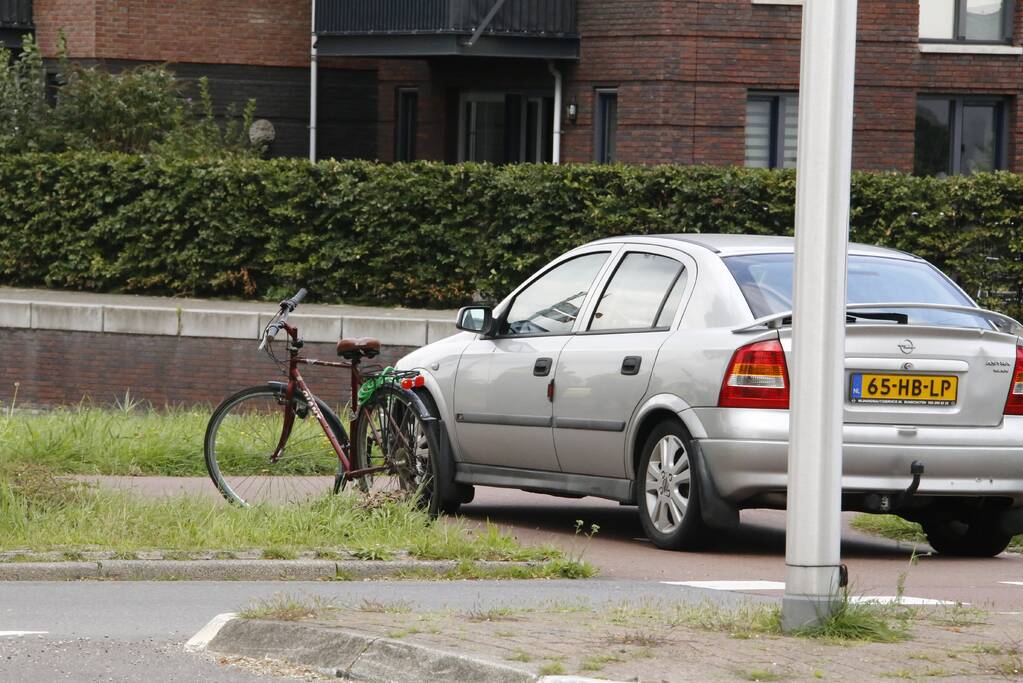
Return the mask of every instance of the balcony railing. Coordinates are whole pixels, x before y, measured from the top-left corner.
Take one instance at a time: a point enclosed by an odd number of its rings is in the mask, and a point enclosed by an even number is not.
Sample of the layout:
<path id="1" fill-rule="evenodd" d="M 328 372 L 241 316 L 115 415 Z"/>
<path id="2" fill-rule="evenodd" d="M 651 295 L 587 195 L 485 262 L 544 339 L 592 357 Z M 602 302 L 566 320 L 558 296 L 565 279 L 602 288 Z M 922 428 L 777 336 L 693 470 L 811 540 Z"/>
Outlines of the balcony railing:
<path id="1" fill-rule="evenodd" d="M 574 57 L 577 53 L 577 0 L 316 0 L 316 32 L 327 54 L 387 56 L 450 55 Z"/>
<path id="2" fill-rule="evenodd" d="M 494 0 L 317 0 L 317 33 L 322 35 L 454 33 L 471 35 L 487 17 L 498 2 Z M 576 0 L 505 0 L 484 31 L 488 34 L 516 35 L 539 37 L 576 36 Z"/>
<path id="3" fill-rule="evenodd" d="M 23 28 L 27 29 L 32 27 L 33 16 L 32 7 L 32 0 L 0 0 L 0 27 L 7 28 Z"/>

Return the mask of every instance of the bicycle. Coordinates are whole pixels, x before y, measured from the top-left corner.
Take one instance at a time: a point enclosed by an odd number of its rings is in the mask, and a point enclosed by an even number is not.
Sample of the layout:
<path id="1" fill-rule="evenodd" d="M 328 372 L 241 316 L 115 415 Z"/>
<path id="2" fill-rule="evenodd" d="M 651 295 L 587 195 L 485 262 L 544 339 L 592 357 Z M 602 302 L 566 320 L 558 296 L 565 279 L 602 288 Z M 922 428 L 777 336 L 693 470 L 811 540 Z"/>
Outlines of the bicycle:
<path id="1" fill-rule="evenodd" d="M 436 489 L 437 421 L 415 390 L 424 386 L 425 380 L 417 371 L 401 372 L 392 370 L 362 371 L 362 361 L 378 356 L 381 343 L 376 339 L 340 339 L 336 349 L 343 362 L 317 360 L 300 355 L 304 345 L 296 326 L 288 325 L 288 317 L 307 295 L 304 288 L 283 303 L 261 332 L 259 345 L 287 377 L 287 382 L 273 381 L 239 391 L 225 399 L 213 412 L 204 438 L 204 455 L 209 476 L 227 501 L 246 506 L 268 503 L 297 502 L 330 492 L 336 494 L 354 481 L 362 492 L 397 499 L 415 498 L 416 504 L 436 514 L 440 506 Z M 313 394 L 298 368 L 302 365 L 349 369 L 351 380 L 351 418 L 347 434 L 338 414 Z M 278 358 L 274 350 L 275 337 L 282 331 L 287 335 L 288 361 Z"/>

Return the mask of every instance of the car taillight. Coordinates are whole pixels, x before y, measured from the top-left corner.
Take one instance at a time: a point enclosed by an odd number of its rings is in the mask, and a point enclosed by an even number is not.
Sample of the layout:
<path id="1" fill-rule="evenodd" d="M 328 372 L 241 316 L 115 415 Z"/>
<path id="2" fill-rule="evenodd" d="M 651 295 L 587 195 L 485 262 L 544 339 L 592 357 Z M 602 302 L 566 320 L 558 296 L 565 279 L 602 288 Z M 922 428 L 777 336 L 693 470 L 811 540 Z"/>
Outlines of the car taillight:
<path id="1" fill-rule="evenodd" d="M 1004 410 L 1004 414 L 1009 415 L 1023 415 L 1023 347 L 1016 346 L 1016 360 L 1011 383 Z"/>
<path id="2" fill-rule="evenodd" d="M 789 405 L 789 382 L 784 352 L 779 341 L 771 340 L 750 344 L 735 351 L 724 377 L 718 403 L 721 407 L 787 409 Z"/>

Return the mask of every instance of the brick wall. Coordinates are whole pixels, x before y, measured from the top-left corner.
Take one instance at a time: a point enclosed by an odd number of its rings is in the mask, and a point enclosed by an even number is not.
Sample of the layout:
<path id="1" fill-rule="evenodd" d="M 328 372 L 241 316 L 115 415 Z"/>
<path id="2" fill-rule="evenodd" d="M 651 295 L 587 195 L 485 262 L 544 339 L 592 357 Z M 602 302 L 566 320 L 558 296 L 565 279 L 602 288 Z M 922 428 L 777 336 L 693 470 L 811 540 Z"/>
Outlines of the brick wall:
<path id="1" fill-rule="evenodd" d="M 802 7 L 754 4 L 748 0 L 669 2 L 579 0 L 580 62 L 566 65 L 566 102 L 578 105 L 578 121 L 564 123 L 563 160 L 582 163 L 593 159 L 595 88 L 616 87 L 619 93 L 618 158 L 628 163 L 680 163 L 743 164 L 745 157 L 745 102 L 749 90 L 788 91 L 798 90 Z M 922 54 L 918 46 L 918 0 L 861 0 L 859 7 L 857 78 L 853 160 L 855 169 L 912 171 L 916 100 L 918 92 L 1010 96 L 1009 166 L 1017 171 L 1023 168 L 1023 143 L 1019 92 L 1023 84 L 1023 58 L 1016 56 Z M 460 72 L 441 62 L 392 61 L 380 67 L 378 151 L 387 160 L 393 149 L 393 93 L 396 85 L 420 87 L 420 157 L 436 159 L 450 158 L 451 142 L 438 143 L 439 131 L 457 135 L 457 125 L 443 119 L 458 113 L 441 103 L 460 87 L 501 89 L 511 73 L 529 72 L 521 63 L 463 61 Z M 530 73 L 529 86 L 552 88 L 552 80 L 541 63 Z M 1023 11 L 1016 13 L 1016 40 L 1023 36 Z"/>
<path id="2" fill-rule="evenodd" d="M 0 368 L 0 399 L 6 406 L 12 398 L 15 382 L 19 383 L 18 406 L 54 406 L 75 404 L 87 397 L 97 404 L 111 404 L 130 391 L 132 398 L 151 402 L 154 406 L 200 404 L 214 405 L 236 390 L 282 377 L 276 368 L 256 347 L 256 341 L 216 339 L 0 328 L 0 346 L 8 350 L 6 362 Z M 343 370 L 310 367 L 301 370 L 315 393 L 333 406 L 345 403 L 349 395 L 348 372 Z M 386 346 L 374 364 L 390 365 L 410 351 L 412 347 Z M 308 343 L 306 356 L 329 360 L 337 359 L 333 344 Z"/>

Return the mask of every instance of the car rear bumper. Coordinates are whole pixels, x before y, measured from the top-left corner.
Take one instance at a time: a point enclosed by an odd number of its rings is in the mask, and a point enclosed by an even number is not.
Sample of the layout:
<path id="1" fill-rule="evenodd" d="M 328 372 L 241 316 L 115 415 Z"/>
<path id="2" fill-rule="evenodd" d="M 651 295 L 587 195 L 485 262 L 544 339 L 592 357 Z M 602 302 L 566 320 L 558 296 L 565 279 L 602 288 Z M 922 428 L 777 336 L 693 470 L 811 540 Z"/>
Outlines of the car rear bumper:
<path id="1" fill-rule="evenodd" d="M 892 425 L 846 424 L 843 429 L 843 492 L 894 492 L 906 489 L 911 483 L 910 466 L 915 461 L 923 462 L 925 469 L 918 491 L 919 495 L 992 496 L 1013 498 L 1016 505 L 1023 505 L 1023 416 L 1006 416 L 999 426 L 978 428 L 923 426 L 909 428 Z M 789 413 L 782 410 L 708 408 L 693 409 L 707 435 L 699 440 L 704 453 L 706 465 L 721 496 L 734 502 L 740 502 L 761 493 L 784 490 L 787 485 L 787 469 Z"/>

